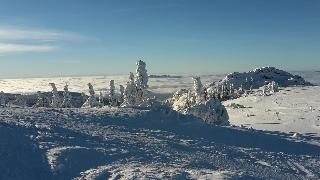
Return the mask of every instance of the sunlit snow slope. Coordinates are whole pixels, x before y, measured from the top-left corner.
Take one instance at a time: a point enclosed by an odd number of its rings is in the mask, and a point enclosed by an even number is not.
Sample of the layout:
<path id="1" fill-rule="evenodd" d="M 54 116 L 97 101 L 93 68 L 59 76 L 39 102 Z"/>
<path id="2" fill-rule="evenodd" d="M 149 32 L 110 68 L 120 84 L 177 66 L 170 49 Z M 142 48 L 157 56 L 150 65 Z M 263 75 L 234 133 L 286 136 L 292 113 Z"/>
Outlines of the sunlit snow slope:
<path id="1" fill-rule="evenodd" d="M 320 86 L 313 87 L 309 87 L 295 87 L 281 88 L 279 92 L 269 96 L 263 96 L 256 94 L 250 95 L 247 97 L 243 97 L 233 100 L 224 101 L 224 104 L 227 108 L 231 123 L 238 126 L 254 127 L 252 128 L 256 129 L 285 132 L 294 134 L 295 133 L 299 133 L 308 136 L 316 136 L 320 137 Z M 233 103 L 244 106 L 244 108 L 233 108 L 229 106 Z"/>

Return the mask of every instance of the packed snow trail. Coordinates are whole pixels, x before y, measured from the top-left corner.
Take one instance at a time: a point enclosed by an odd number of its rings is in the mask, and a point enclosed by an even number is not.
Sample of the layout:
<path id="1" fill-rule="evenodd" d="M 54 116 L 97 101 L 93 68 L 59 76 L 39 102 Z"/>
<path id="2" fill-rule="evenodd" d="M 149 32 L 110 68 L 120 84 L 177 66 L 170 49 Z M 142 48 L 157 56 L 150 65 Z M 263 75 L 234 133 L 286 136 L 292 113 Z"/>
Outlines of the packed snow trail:
<path id="1" fill-rule="evenodd" d="M 5 108 L 0 110 L 0 129 L 1 135 L 0 164 L 1 170 L 0 179 L 20 179 L 24 178 L 31 179 L 84 179 L 127 178 L 131 179 L 138 178 L 178 179 L 207 178 L 211 179 L 238 178 L 291 179 L 320 179 L 320 147 L 303 142 L 294 142 L 283 135 L 269 135 L 262 131 L 251 130 L 232 127 L 218 127 L 206 124 L 195 118 L 190 116 L 179 115 L 169 110 L 163 109 L 159 111 L 127 108 L 75 109 L 35 109 Z M 17 169 L 17 174 L 11 169 Z"/>

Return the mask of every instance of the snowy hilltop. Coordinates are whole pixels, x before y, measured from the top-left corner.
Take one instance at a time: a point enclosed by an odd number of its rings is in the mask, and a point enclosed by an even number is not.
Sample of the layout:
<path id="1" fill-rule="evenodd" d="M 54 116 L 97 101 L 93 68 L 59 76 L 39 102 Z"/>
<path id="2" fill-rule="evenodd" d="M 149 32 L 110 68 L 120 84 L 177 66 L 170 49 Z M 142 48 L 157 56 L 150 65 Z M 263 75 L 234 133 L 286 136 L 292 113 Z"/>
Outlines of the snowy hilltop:
<path id="1" fill-rule="evenodd" d="M 237 89 L 237 88 L 256 89 L 261 87 L 273 81 L 277 83 L 280 87 L 295 86 L 300 85 L 304 86 L 308 86 L 312 85 L 312 84 L 304 80 L 301 76 L 295 75 L 293 75 L 288 72 L 281 70 L 278 69 L 274 67 L 264 67 L 260 68 L 257 68 L 251 71 L 242 73 L 236 72 L 227 75 L 223 80 L 218 83 L 223 84 L 233 84 L 233 87 Z"/>
<path id="2" fill-rule="evenodd" d="M 299 86 L 312 86 L 313 84 L 304 80 L 301 76 L 291 74 L 285 71 L 277 69 L 273 67 L 262 67 L 251 71 L 242 73 L 236 72 L 228 74 L 226 77 L 219 81 L 211 83 L 204 88 L 205 94 L 209 97 L 214 97 L 219 99 L 223 101 L 223 100 L 234 99 L 242 96 L 252 92 L 252 90 L 257 89 L 262 89 L 264 94 L 273 93 L 278 91 L 278 87 Z"/>

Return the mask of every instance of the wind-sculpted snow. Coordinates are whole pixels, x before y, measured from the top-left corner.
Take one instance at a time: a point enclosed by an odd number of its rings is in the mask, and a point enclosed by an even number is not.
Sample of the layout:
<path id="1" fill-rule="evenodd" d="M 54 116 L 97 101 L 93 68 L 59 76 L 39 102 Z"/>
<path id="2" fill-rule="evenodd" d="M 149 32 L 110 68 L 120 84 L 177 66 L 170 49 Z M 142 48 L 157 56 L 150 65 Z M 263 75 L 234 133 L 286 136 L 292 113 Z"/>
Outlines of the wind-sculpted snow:
<path id="1" fill-rule="evenodd" d="M 256 179 L 320 179 L 320 147 L 303 142 L 295 142 L 289 136 L 281 135 L 271 135 L 261 131 L 231 127 L 219 127 L 207 124 L 190 115 L 181 115 L 167 108 L 163 108 L 155 110 L 123 108 L 106 108 L 73 109 L 27 108 L 0 108 L 0 168 L 0 179 L 105 179 L 109 178 L 120 179 L 190 179 L 194 178 L 213 179 L 233 178 Z"/>

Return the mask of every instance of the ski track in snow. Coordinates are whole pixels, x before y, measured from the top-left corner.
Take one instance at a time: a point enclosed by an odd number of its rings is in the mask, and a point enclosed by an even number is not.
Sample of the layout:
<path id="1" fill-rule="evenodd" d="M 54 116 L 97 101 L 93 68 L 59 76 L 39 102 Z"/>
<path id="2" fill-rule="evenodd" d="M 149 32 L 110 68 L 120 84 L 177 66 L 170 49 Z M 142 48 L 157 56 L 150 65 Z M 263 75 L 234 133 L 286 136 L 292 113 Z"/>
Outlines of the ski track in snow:
<path id="1" fill-rule="evenodd" d="M 27 139 L 22 141 L 33 147 L 26 155 L 35 153 L 42 160 L 36 164 L 29 163 L 30 159 L 22 159 L 18 160 L 32 167 L 37 166 L 51 173 L 44 174 L 32 171 L 20 174 L 23 178 L 43 179 L 44 175 L 46 179 L 122 179 L 223 179 L 234 178 L 299 179 L 320 179 L 320 147 L 302 142 L 293 142 L 286 137 L 267 134 L 261 131 L 232 127 L 216 127 L 201 123 L 200 121 L 189 116 L 178 115 L 174 113 L 166 114 L 162 112 L 124 108 L 106 108 L 97 109 L 32 109 L 8 108 L 0 109 L 0 129 L 14 131 L 10 134 L 14 137 L 16 132 Z M 1 173 L 0 179 L 11 179 L 13 172 Z M 0 159 L 10 159 L 3 148 L 0 151 Z M 11 149 L 15 154 L 24 153 L 24 149 Z M 6 139 L 8 137 L 3 133 L 2 138 Z M 0 166 L 5 168 L 2 160 Z M 22 164 L 17 167 L 24 168 Z"/>

